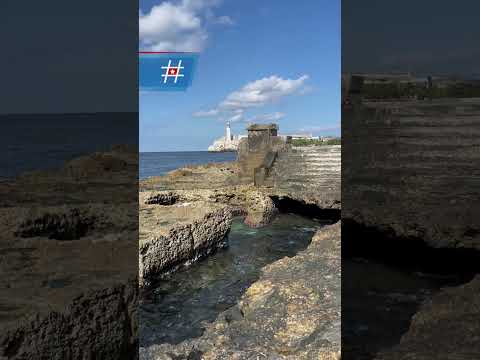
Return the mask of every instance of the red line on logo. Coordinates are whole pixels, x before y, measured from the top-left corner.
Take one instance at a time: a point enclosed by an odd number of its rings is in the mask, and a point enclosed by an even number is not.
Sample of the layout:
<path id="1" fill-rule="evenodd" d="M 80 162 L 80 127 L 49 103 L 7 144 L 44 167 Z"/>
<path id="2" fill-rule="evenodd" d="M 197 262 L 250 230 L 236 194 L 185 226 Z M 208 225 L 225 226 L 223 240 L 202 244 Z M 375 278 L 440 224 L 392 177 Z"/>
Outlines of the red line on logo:
<path id="1" fill-rule="evenodd" d="M 194 53 L 192 52 L 188 52 L 170 51 L 140 51 L 137 53 L 142 54 L 170 54 L 183 54 Z"/>

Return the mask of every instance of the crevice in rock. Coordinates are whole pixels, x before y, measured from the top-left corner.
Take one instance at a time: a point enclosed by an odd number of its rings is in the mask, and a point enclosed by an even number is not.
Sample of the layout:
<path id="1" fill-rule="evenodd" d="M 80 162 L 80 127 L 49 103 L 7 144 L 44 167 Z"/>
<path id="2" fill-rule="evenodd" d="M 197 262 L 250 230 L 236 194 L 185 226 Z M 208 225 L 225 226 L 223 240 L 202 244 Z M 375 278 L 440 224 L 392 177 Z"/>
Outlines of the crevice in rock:
<path id="1" fill-rule="evenodd" d="M 469 281 L 480 269 L 480 251 L 466 248 L 434 248 L 427 245 L 420 237 L 401 237 L 396 235 L 393 229 L 381 229 L 364 225 L 350 219 L 342 219 L 342 259 L 360 257 L 410 271 L 424 272 L 441 275 L 453 275 L 458 276 L 465 282 Z"/>
<path id="2" fill-rule="evenodd" d="M 19 230 L 15 232 L 15 236 L 26 238 L 39 236 L 57 240 L 77 240 L 87 235 L 89 231 L 93 230 L 96 217 L 83 215 L 78 209 L 73 209 L 68 212 L 61 214 L 51 213 L 47 213 L 40 217 L 27 220 L 21 224 Z"/>
<path id="3" fill-rule="evenodd" d="M 480 252 L 473 249 L 455 248 L 432 248 L 420 237 L 399 237 L 393 229 L 370 227 L 350 219 L 342 219 L 342 343 L 347 344 L 343 352 L 346 359 L 366 359 L 375 358 L 379 351 L 391 348 L 397 344 L 410 327 L 412 317 L 416 314 L 420 305 L 431 298 L 444 287 L 457 286 L 469 282 L 478 271 L 480 264 Z"/>
<path id="4" fill-rule="evenodd" d="M 12 358 L 17 355 L 17 354 L 25 339 L 25 334 L 23 330 L 18 330 L 14 335 L 12 340 L 11 338 L 8 344 L 7 344 L 3 354 L 5 356 L 8 358 Z"/>
<path id="5" fill-rule="evenodd" d="M 170 193 L 161 193 L 151 196 L 150 197 L 146 199 L 145 204 L 165 205 L 167 206 L 176 204 L 179 200 L 179 195 L 176 194 L 172 192 L 168 192 Z"/>
<path id="6" fill-rule="evenodd" d="M 280 213 L 290 213 L 300 215 L 305 217 L 319 220 L 323 222 L 330 223 L 332 224 L 340 220 L 341 216 L 341 209 L 326 208 L 322 208 L 314 204 L 307 203 L 303 201 L 294 199 L 288 197 L 270 196 L 273 202 Z"/>

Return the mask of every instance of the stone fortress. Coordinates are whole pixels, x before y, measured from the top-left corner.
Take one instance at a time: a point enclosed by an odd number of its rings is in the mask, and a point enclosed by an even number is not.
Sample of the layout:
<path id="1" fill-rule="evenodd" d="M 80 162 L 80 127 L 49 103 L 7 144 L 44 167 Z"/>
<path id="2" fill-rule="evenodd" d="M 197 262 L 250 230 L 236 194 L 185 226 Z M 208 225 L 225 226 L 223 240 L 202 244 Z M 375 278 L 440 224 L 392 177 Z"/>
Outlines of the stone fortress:
<path id="1" fill-rule="evenodd" d="M 340 199 L 341 159 L 341 145 L 319 146 L 296 146 L 292 145 L 293 135 L 278 136 L 278 124 L 253 124 L 247 127 L 248 136 L 240 141 L 238 151 L 237 160 L 241 179 L 252 182 L 256 186 L 273 188 L 290 193 L 315 193 L 322 194 L 322 198 L 328 202 Z"/>
<path id="2" fill-rule="evenodd" d="M 208 152 L 232 152 L 237 151 L 241 140 L 246 138 L 249 136 L 241 134 L 237 135 L 232 134 L 230 122 L 226 122 L 225 136 L 217 139 L 208 148 Z M 327 141 L 335 138 L 333 137 L 324 137 L 314 136 L 310 133 L 311 134 L 291 134 L 287 135 L 281 134 L 274 135 L 286 141 L 288 137 L 292 139 L 317 140 Z M 247 128 L 255 124 L 249 124 Z M 261 126 L 261 124 L 257 124 L 254 126 Z"/>

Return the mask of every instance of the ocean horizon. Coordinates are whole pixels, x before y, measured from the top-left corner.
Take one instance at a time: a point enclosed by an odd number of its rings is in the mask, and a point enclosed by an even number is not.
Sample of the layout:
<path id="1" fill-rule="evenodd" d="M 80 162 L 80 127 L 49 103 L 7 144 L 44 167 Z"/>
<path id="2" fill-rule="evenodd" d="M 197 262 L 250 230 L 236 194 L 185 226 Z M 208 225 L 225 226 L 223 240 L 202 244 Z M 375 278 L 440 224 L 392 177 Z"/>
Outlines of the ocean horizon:
<path id="1" fill-rule="evenodd" d="M 195 151 L 159 151 L 157 152 L 140 152 L 139 175 L 139 179 L 142 180 L 154 176 L 161 176 L 173 170 L 190 165 L 200 165 L 210 163 L 218 163 L 236 160 L 237 154 L 236 152 L 221 152 Z"/>

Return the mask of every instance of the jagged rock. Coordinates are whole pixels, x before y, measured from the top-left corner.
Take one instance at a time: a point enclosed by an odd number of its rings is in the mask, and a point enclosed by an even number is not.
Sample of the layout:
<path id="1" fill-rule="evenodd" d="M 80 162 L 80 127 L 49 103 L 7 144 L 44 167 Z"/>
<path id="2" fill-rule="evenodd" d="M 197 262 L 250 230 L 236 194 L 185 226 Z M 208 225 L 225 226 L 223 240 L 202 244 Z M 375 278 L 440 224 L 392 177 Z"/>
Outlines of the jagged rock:
<path id="1" fill-rule="evenodd" d="M 154 195 L 153 195 L 145 200 L 145 204 L 170 205 L 174 204 L 179 200 L 179 196 L 176 194 L 172 192 L 168 192 L 166 193 L 158 193 Z"/>
<path id="2" fill-rule="evenodd" d="M 177 345 L 163 344 L 140 349 L 141 359 L 169 359 L 188 358 L 195 355 L 204 359 L 293 359 L 340 359 L 340 223 L 326 227 L 316 233 L 309 247 L 292 258 L 284 258 L 264 268 L 258 281 L 253 283 L 242 298 L 238 306 L 230 309 L 220 315 L 214 323 L 209 325 L 202 337 L 184 342 Z"/>
<path id="3" fill-rule="evenodd" d="M 257 191 L 249 191 L 246 195 L 246 202 L 245 206 L 247 215 L 245 219 L 246 224 L 252 227 L 261 227 L 266 225 L 270 223 L 273 219 L 277 212 L 278 212 L 271 198 L 261 192 Z"/>
<path id="4" fill-rule="evenodd" d="M 138 340 L 136 311 L 138 291 L 136 279 L 128 283 L 85 293 L 78 296 L 61 311 L 52 311 L 44 316 L 32 315 L 28 320 L 23 320 L 21 325 L 15 327 L 3 328 L 0 337 L 0 355 L 10 359 L 25 359 L 29 358 L 42 359 L 93 359 L 98 358 L 116 360 L 122 358 L 128 358 L 133 359 L 137 357 L 137 346 Z"/>
<path id="5" fill-rule="evenodd" d="M 231 226 L 232 214 L 227 206 L 197 202 L 193 204 L 180 204 L 176 206 L 164 206 L 153 204 L 143 204 L 140 208 L 140 230 L 139 263 L 139 277 L 141 286 L 148 285 L 153 278 L 157 278 L 176 269 L 181 265 L 195 261 L 220 247 L 226 246 L 226 236 Z M 142 194 L 142 197 L 152 198 L 149 194 Z"/>
<path id="6" fill-rule="evenodd" d="M 0 209 L 0 330 L 0 358 L 17 359 L 136 359 L 138 346 L 137 320 L 138 270 L 136 259 L 138 248 L 138 190 L 131 185 L 137 182 L 138 154 L 118 149 L 112 152 L 98 153 L 72 161 L 62 169 L 28 173 L 0 183 L 0 195 L 2 202 Z"/>
<path id="7" fill-rule="evenodd" d="M 377 356 L 377 360 L 401 360 L 414 359 L 419 360 L 442 359 L 477 359 L 480 352 L 480 299 L 478 295 L 480 291 L 480 276 L 477 275 L 472 281 L 462 286 L 447 288 L 443 290 L 422 305 L 417 313 L 413 316 L 410 328 L 403 336 L 399 345 L 390 350 L 383 352 Z"/>

